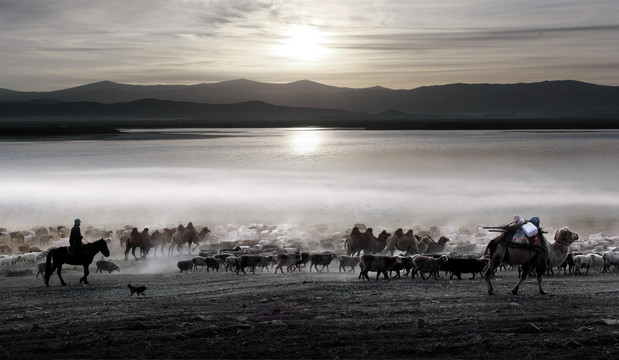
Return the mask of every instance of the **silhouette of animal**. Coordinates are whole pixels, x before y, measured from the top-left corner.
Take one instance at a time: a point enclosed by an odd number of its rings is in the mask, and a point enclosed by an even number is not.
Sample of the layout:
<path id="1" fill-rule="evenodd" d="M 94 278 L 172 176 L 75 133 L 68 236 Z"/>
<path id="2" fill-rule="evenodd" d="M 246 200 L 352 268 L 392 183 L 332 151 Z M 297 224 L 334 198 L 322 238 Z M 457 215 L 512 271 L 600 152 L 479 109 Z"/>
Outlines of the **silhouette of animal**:
<path id="1" fill-rule="evenodd" d="M 520 286 L 526 279 L 532 268 L 534 268 L 537 275 L 537 279 L 539 291 L 542 295 L 546 294 L 541 285 L 543 276 L 546 271 L 547 266 L 554 267 L 560 265 L 567 257 L 570 245 L 579 238 L 578 234 L 569 230 L 566 226 L 556 231 L 553 244 L 549 244 L 544 237 L 542 233 L 538 234 L 541 238 L 542 248 L 530 247 L 514 247 L 505 242 L 506 233 L 502 233 L 494 239 L 490 241 L 483 254 L 489 252 L 489 263 L 485 270 L 484 275 L 487 285 L 489 295 L 495 295 L 490 279 L 497 268 L 503 263 L 522 266 L 522 271 L 519 282 L 512 289 L 512 293 L 516 295 Z"/>
<path id="2" fill-rule="evenodd" d="M 146 289 L 147 289 L 146 286 L 132 286 L 130 283 L 126 286 L 129 288 L 130 292 L 130 296 L 131 296 L 135 293 L 137 293 L 137 297 L 139 298 L 141 293 L 143 296 Z"/>
<path id="3" fill-rule="evenodd" d="M 62 268 L 63 264 L 82 265 L 84 269 L 84 276 L 78 281 L 81 283 L 88 284 L 87 277 L 89 274 L 89 266 L 92 262 L 95 255 L 100 252 L 107 258 L 110 254 L 106 241 L 102 238 L 94 242 L 85 244 L 83 248 L 83 253 L 79 256 L 74 254 L 70 255 L 68 252 L 68 247 L 61 247 L 50 250 L 46 259 L 46 270 L 44 276 L 46 286 L 49 286 L 49 280 L 53 271 L 57 269 L 57 274 L 63 286 L 67 285 L 61 275 Z"/>

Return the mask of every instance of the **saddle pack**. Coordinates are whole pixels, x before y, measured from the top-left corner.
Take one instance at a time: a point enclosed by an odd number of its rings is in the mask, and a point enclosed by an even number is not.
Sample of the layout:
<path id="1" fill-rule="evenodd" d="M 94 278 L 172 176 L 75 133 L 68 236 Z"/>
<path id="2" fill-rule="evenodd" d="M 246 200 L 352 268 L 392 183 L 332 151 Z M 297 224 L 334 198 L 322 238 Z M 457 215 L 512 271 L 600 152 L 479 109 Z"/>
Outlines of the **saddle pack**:
<path id="1" fill-rule="evenodd" d="M 521 247 L 542 247 L 538 229 L 533 223 L 527 222 L 520 227 L 514 234 L 508 242 L 508 246 L 513 245 Z"/>

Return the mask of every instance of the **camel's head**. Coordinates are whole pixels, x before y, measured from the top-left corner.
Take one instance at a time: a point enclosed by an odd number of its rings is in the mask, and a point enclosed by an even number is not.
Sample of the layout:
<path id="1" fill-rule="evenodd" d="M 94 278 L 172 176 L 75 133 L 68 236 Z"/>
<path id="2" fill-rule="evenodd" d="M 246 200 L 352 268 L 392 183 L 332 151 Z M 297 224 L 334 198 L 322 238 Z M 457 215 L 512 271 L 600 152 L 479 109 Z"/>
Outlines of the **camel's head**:
<path id="1" fill-rule="evenodd" d="M 579 239 L 579 235 L 577 233 L 570 231 L 567 227 L 566 225 L 555 232 L 554 240 L 560 243 L 563 243 L 568 245 L 571 244 Z"/>

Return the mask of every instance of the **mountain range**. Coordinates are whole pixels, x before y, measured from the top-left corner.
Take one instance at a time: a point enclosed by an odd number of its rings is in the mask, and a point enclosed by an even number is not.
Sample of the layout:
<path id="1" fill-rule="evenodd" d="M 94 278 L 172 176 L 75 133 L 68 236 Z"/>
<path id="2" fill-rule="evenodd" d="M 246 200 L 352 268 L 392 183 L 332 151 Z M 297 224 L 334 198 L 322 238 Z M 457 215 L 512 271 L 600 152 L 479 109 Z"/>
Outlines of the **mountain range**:
<path id="1" fill-rule="evenodd" d="M 282 84 L 265 83 L 240 79 L 216 83 L 189 85 L 130 85 L 104 81 L 61 90 L 46 92 L 21 92 L 0 88 L 0 102 L 29 102 L 33 103 L 68 102 L 93 102 L 105 104 L 122 103 L 146 99 L 155 99 L 179 102 L 217 104 L 229 104 L 258 101 L 281 106 L 324 109 L 335 109 L 358 113 L 377 114 L 385 113 L 390 114 L 471 114 L 475 115 L 494 114 L 526 114 L 540 116 L 588 116 L 619 113 L 619 86 L 605 86 L 570 80 L 509 84 L 456 84 L 428 86 L 407 90 L 395 90 L 377 86 L 360 89 L 330 86 L 306 80 Z"/>
<path id="2" fill-rule="evenodd" d="M 242 79 L 217 83 L 189 85 L 130 85 L 104 81 L 61 90 L 46 92 L 21 92 L 0 88 L 0 128 L 7 134 L 25 134 L 37 131 L 41 133 L 63 131 L 72 128 L 99 127 L 111 130 L 123 127 L 272 127 L 305 126 L 352 127 L 384 129 L 490 129 L 619 128 L 619 87 L 598 85 L 571 80 L 508 84 L 457 84 L 429 86 L 406 90 L 395 90 L 377 86 L 359 89 L 330 86 L 306 80 L 283 84 L 264 83 Z"/>

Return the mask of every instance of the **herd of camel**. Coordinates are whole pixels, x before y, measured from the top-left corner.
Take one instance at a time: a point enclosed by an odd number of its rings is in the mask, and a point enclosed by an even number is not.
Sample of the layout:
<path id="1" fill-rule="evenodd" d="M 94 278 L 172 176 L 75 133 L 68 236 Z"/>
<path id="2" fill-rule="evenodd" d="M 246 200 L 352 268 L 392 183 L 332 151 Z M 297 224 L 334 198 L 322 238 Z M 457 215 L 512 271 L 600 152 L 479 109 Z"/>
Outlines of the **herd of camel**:
<path id="1" fill-rule="evenodd" d="M 567 227 L 563 227 L 555 233 L 553 242 L 547 241 L 540 231 L 541 247 L 512 247 L 507 240 L 510 234 L 506 232 L 500 234 L 488 244 L 484 256 L 488 256 L 489 262 L 484 275 L 488 288 L 488 294 L 495 294 L 490 279 L 496 268 L 504 263 L 522 267 L 521 277 L 518 283 L 511 289 L 515 295 L 519 287 L 526 278 L 532 268 L 536 272 L 540 295 L 545 293 L 541 285 L 543 275 L 548 267 L 555 267 L 561 264 L 566 258 L 571 244 L 579 238 L 577 233 L 570 231 Z M 420 236 L 413 233 L 412 229 L 405 233 L 400 227 L 392 235 L 383 230 L 378 236 L 373 235 L 373 230 L 369 228 L 363 232 L 356 225 L 345 242 L 347 255 L 355 255 L 377 253 L 393 255 L 396 250 L 403 251 L 405 255 L 434 254 L 441 253 L 449 239 L 443 236 L 437 242 L 429 235 Z M 166 229 L 149 234 L 146 228 L 140 233 L 135 227 L 126 241 L 125 261 L 130 250 L 137 261 L 135 250 L 139 246 L 144 257 L 151 248 L 155 248 L 155 256 L 157 251 L 157 247 L 161 247 L 162 256 L 164 244 L 169 244 L 168 255 L 173 253 L 175 247 L 179 253 L 186 243 L 190 254 L 192 250 L 192 244 L 195 244 L 194 251 L 200 243 L 208 237 L 210 231 L 207 226 L 197 231 L 191 222 L 186 226 L 180 225 L 175 229 Z"/>
<path id="2" fill-rule="evenodd" d="M 164 256 L 164 246 L 168 243 L 168 255 L 172 255 L 175 247 L 179 254 L 186 243 L 189 249 L 189 253 L 191 253 L 192 244 L 195 244 L 194 251 L 200 242 L 205 240 L 211 232 L 205 225 L 199 232 L 193 225 L 191 221 L 186 226 L 180 225 L 174 229 L 170 229 L 166 228 L 161 231 L 157 230 L 150 235 L 147 227 L 141 232 L 134 228 L 129 236 L 125 241 L 125 260 L 127 260 L 130 251 L 136 260 L 138 260 L 135 254 L 136 248 L 140 248 L 141 254 L 144 257 L 153 248 L 156 256 L 158 246 Z"/>
<path id="3" fill-rule="evenodd" d="M 345 243 L 347 255 L 359 255 L 362 251 L 365 253 L 384 253 L 389 252 L 392 256 L 396 250 L 404 251 L 405 255 L 409 255 L 431 253 L 439 253 L 443 251 L 449 239 L 443 236 L 437 241 L 433 240 L 430 235 L 421 236 L 414 234 L 412 229 L 404 233 L 402 228 L 397 229 L 392 236 L 384 230 L 377 237 L 373 235 L 373 228 L 368 228 L 365 232 L 361 232 L 359 227 L 355 226 Z"/>

